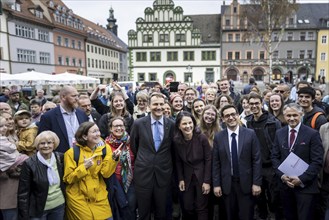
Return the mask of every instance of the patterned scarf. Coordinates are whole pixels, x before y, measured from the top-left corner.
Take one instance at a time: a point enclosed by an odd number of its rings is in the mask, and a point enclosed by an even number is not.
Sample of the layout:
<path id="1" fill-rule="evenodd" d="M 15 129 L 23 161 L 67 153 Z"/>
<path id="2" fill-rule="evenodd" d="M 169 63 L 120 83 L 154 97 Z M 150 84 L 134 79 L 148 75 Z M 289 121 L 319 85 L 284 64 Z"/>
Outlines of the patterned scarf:
<path id="1" fill-rule="evenodd" d="M 116 149 L 117 148 L 123 143 L 123 145 L 121 149 L 122 152 L 120 156 L 120 161 L 121 169 L 120 174 L 122 178 L 123 187 L 126 194 L 128 190 L 133 178 L 133 174 L 132 170 L 130 152 L 130 145 L 129 147 L 130 138 L 127 132 L 126 131 L 120 139 L 116 138 L 113 134 L 110 134 L 105 140 L 110 146 Z"/>

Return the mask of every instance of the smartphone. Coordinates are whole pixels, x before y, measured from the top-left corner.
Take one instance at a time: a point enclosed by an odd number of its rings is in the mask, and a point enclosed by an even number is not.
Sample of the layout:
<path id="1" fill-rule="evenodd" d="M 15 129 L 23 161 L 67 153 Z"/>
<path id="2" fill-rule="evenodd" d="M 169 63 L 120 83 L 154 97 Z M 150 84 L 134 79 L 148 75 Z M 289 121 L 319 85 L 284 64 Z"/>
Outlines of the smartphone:
<path id="1" fill-rule="evenodd" d="M 170 92 L 178 92 L 178 88 L 179 82 L 170 82 Z"/>

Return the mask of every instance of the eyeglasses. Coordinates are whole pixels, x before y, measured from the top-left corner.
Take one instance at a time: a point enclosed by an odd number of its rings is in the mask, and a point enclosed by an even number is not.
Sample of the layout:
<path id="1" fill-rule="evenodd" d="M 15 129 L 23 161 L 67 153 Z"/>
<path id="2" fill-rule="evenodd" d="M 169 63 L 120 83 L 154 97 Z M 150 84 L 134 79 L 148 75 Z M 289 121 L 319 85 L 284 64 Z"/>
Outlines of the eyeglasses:
<path id="1" fill-rule="evenodd" d="M 124 125 L 112 125 L 112 127 L 117 128 L 124 128 Z"/>
<path id="2" fill-rule="evenodd" d="M 228 114 L 223 116 L 225 119 L 229 119 L 230 117 L 234 117 L 232 118 L 236 117 L 237 113 L 230 113 L 232 114 Z"/>
<path id="3" fill-rule="evenodd" d="M 40 142 L 39 145 L 43 145 L 42 146 L 54 144 L 54 142 L 52 141 L 49 141 L 45 142 Z"/>
<path id="4" fill-rule="evenodd" d="M 281 93 L 282 94 L 286 92 L 287 91 L 281 90 L 275 90 L 276 93 Z"/>
<path id="5" fill-rule="evenodd" d="M 250 107 L 251 106 L 255 106 L 254 105 L 256 106 L 260 104 L 260 102 L 257 102 L 253 103 L 249 102 Z"/>

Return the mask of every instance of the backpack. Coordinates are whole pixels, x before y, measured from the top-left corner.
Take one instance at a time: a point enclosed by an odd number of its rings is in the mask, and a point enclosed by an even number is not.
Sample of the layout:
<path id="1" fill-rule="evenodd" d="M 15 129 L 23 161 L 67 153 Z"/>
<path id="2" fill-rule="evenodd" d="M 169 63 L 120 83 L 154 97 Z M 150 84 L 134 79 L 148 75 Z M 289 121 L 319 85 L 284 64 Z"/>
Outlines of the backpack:
<path id="1" fill-rule="evenodd" d="M 315 129 L 316 125 L 316 121 L 319 116 L 323 114 L 323 112 L 316 112 L 313 116 L 311 122 L 311 128 Z"/>

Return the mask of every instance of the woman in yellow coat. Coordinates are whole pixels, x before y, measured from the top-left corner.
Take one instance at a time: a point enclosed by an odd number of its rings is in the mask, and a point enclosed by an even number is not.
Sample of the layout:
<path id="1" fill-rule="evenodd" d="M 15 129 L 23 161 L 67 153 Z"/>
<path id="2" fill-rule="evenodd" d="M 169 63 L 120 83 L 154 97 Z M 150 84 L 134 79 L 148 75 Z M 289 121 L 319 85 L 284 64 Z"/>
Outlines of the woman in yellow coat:
<path id="1" fill-rule="evenodd" d="M 67 184 L 66 189 L 66 215 L 67 219 L 72 220 L 84 219 L 93 220 L 103 220 L 111 218 L 112 214 L 108 199 L 108 193 L 106 189 L 106 185 L 103 178 L 108 178 L 114 173 L 117 163 L 116 161 L 120 154 L 120 149 L 112 153 L 111 148 L 102 141 L 99 129 L 95 123 L 91 122 L 85 122 L 80 125 L 75 135 L 77 145 L 80 149 L 79 159 L 77 164 L 74 158 L 74 148 L 69 149 L 64 156 L 64 182 Z M 104 158 L 102 157 L 104 147 L 106 147 L 106 154 Z"/>

